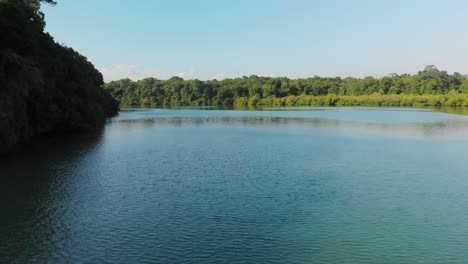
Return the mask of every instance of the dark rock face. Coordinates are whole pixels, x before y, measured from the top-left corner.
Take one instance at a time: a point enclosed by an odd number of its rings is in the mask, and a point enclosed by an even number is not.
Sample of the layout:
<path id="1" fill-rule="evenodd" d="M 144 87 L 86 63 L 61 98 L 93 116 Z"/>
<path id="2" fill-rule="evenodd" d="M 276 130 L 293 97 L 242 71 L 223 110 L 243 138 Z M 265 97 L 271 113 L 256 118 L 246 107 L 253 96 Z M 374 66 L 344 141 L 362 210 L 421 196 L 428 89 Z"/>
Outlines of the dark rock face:
<path id="1" fill-rule="evenodd" d="M 49 34 L 44 33 L 44 24 L 43 15 L 39 10 L 40 2 L 36 0 L 0 0 L 0 153 L 4 153 L 16 145 L 33 137 L 48 133 L 89 130 L 98 128 L 102 126 L 106 118 L 116 114 L 118 109 L 118 103 L 102 88 L 103 82 L 102 74 L 84 57 L 72 49 L 57 44 Z"/>

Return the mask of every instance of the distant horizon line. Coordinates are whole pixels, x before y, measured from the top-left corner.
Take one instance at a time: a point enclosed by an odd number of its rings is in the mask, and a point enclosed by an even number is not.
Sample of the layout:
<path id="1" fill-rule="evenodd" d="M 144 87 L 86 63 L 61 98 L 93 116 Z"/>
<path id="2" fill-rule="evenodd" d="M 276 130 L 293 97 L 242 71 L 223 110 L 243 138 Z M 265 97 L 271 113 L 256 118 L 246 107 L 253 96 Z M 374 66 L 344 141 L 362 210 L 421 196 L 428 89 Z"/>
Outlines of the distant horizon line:
<path id="1" fill-rule="evenodd" d="M 204 81 L 221 81 L 226 80 L 247 79 L 252 77 L 274 79 L 286 79 L 290 80 L 313 79 L 356 79 L 360 80 L 367 79 L 373 79 L 392 78 L 410 76 L 418 76 L 422 72 L 426 70 L 433 70 L 453 76 L 458 75 L 461 77 L 467 78 L 468 74 L 463 74 L 457 71 L 449 72 L 445 70 L 440 70 L 434 65 L 427 65 L 421 70 L 415 73 L 401 73 L 401 74 L 394 72 L 379 76 L 377 75 L 370 75 L 361 77 L 345 76 L 324 76 L 316 75 L 308 77 L 288 77 L 287 75 L 281 76 L 276 76 L 273 74 L 255 74 L 245 75 L 234 77 L 228 77 L 222 76 L 211 78 L 204 78 L 188 77 L 180 76 L 183 74 L 176 74 L 169 77 L 147 76 L 140 76 L 136 78 L 132 78 L 131 76 L 109 80 L 104 82 L 107 83 L 128 79 L 134 82 L 141 81 L 147 79 L 152 79 L 164 81 L 167 81 L 174 78 L 179 78 L 185 81 L 193 80 Z M 105 67 L 101 72 L 106 70 Z M 106 79 L 104 75 L 103 73 L 104 79 Z"/>

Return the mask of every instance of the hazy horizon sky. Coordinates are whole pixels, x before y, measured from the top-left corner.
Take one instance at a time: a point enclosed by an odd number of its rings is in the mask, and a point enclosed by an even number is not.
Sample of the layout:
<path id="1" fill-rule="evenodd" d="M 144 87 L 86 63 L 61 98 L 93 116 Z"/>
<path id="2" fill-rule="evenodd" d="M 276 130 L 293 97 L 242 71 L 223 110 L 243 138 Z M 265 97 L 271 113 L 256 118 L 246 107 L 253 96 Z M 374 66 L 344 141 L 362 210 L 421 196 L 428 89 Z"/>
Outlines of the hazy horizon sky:
<path id="1" fill-rule="evenodd" d="M 129 77 L 135 79 L 150 77 L 166 79 L 176 75 L 188 79 L 217 79 L 256 75 L 294 78 L 320 76 L 360 77 L 371 76 L 380 77 L 392 73 L 416 73 L 427 65 L 436 65 L 439 69 L 468 74 L 468 35 L 465 28 L 468 23 L 468 1 L 456 0 L 439 1 L 429 0 L 395 0 L 391 1 L 363 0 L 348 1 L 342 0 L 313 1 L 301 0 L 240 0 L 236 1 L 210 0 L 166 0 L 117 1 L 113 0 L 57 0 L 57 6 L 44 5 L 42 9 L 46 15 L 46 29 L 58 42 L 74 48 L 88 58 L 103 74 L 106 81 Z"/>

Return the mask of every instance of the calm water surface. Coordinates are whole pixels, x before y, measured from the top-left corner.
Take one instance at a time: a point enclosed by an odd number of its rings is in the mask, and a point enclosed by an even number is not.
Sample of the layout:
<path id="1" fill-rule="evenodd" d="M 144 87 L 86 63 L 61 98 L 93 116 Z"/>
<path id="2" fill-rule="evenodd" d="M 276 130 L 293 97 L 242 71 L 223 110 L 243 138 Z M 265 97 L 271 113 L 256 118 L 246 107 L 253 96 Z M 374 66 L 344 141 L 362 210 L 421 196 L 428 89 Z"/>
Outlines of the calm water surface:
<path id="1" fill-rule="evenodd" d="M 123 111 L 98 134 L 44 139 L 0 161 L 0 263 L 438 263 L 468 263 L 468 116 L 417 109 L 369 108 L 274 108 L 261 111 L 227 111 L 207 109 L 154 109 Z"/>

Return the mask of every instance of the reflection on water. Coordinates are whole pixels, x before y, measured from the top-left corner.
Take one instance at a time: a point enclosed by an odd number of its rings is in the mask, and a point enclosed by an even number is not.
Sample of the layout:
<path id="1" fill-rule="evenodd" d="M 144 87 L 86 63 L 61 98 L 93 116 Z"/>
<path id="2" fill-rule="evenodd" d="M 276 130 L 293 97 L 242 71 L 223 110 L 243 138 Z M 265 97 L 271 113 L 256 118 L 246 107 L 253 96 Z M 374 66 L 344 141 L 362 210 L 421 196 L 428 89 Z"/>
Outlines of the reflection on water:
<path id="1" fill-rule="evenodd" d="M 300 108 L 277 111 L 272 109 L 257 111 L 221 111 L 217 109 L 152 109 L 124 111 L 106 125 L 106 129 L 97 135 L 72 136 L 44 139 L 0 161 L 1 176 L 0 181 L 0 263 L 319 263 L 465 263 L 468 258 L 468 193 L 468 118 L 457 111 L 435 112 L 431 110 L 360 108 Z"/>
<path id="2" fill-rule="evenodd" d="M 329 107 L 307 106 L 293 106 L 289 107 L 285 106 L 281 107 L 261 106 L 232 107 L 227 106 L 190 106 L 186 107 L 176 107 L 162 108 L 160 109 L 177 110 L 191 109 L 194 110 L 223 110 L 246 111 L 329 111 L 356 110 L 385 112 L 386 111 L 394 111 L 409 112 L 413 111 L 420 112 L 436 112 L 460 115 L 468 115 L 468 107 L 427 107 L 423 108 L 381 107 L 367 107 L 363 106 L 345 107 Z M 146 108 L 140 107 L 138 108 L 123 108 L 122 111 L 140 111 L 144 109 L 151 110 L 155 108 Z"/>
<path id="3" fill-rule="evenodd" d="M 444 112 L 440 109 L 434 110 L 430 109 L 404 108 L 374 108 L 352 107 L 336 107 L 332 108 L 322 107 L 290 107 L 286 108 L 265 108 L 256 110 L 248 111 L 233 110 L 229 111 L 216 109 L 189 109 L 185 108 L 169 109 L 126 109 L 116 120 L 140 119 L 149 118 L 162 117 L 166 118 L 171 117 L 178 117 L 217 118 L 221 117 L 225 118 L 244 117 L 272 117 L 295 118 L 318 118 L 334 120 L 339 120 L 359 122 L 384 123 L 423 123 L 441 121 L 449 119 L 453 119 L 468 120 L 468 116 L 460 114 L 462 110 L 451 109 Z"/>
<path id="4" fill-rule="evenodd" d="M 448 119 L 430 122 L 404 122 L 400 123 L 378 122 L 369 122 L 342 120 L 337 120 L 313 117 L 307 118 L 299 117 L 267 116 L 221 116 L 199 117 L 170 116 L 160 117 L 155 117 L 147 118 L 125 119 L 119 120 L 114 124 L 121 129 L 128 129 L 132 131 L 158 126 L 173 126 L 177 127 L 186 126 L 194 127 L 213 126 L 227 126 L 234 127 L 238 126 L 267 127 L 287 126 L 298 127 L 302 129 L 325 129 L 348 136 L 357 135 L 366 135 L 400 137 L 430 137 L 446 139 L 466 139 L 468 134 L 468 119 Z"/>
<path id="5" fill-rule="evenodd" d="M 99 148 L 102 137 L 101 133 L 97 134 L 58 136 L 38 140 L 29 146 L 15 152 L 8 157 L 3 157 L 0 161 L 1 174 L 0 181 L 0 206 L 1 210 L 0 227 L 0 263 L 17 263 L 42 262 L 46 259 L 53 262 L 59 259 L 61 254 L 59 241 L 67 239 L 69 227 L 64 226 L 62 217 L 64 210 L 77 210 L 67 203 L 72 193 L 81 189 L 80 185 L 87 176 L 82 173 L 78 173 L 74 168 L 84 166 Z"/>

